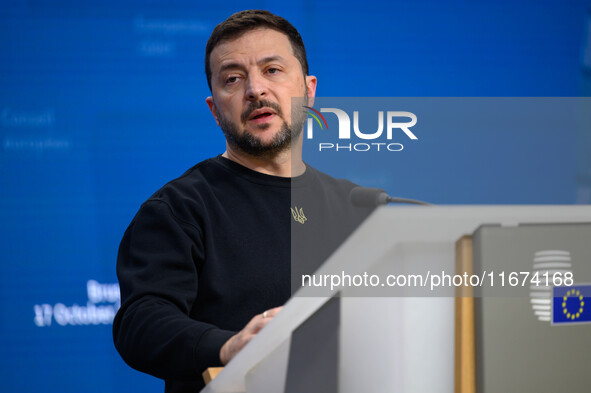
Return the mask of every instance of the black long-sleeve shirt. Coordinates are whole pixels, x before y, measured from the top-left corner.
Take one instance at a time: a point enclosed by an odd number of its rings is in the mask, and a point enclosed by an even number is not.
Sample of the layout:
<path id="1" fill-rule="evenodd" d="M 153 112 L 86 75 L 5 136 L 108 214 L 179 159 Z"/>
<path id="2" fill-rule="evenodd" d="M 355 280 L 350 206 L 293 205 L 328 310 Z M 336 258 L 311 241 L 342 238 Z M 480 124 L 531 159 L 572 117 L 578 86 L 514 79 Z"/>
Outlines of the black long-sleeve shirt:
<path id="1" fill-rule="evenodd" d="M 220 365 L 219 352 L 223 343 L 245 326 L 252 317 L 267 310 L 284 304 L 291 295 L 291 276 L 313 272 L 367 215 L 370 211 L 351 207 L 347 196 L 354 184 L 344 180 L 336 180 L 308 166 L 304 174 L 294 178 L 276 177 L 253 171 L 225 158 L 218 156 L 196 165 L 179 178 L 168 183 L 143 204 L 125 233 L 119 249 L 117 271 L 121 289 L 122 303 L 113 325 L 115 346 L 129 366 L 166 380 L 166 392 L 195 392 L 203 387 L 201 373 L 205 368 Z"/>

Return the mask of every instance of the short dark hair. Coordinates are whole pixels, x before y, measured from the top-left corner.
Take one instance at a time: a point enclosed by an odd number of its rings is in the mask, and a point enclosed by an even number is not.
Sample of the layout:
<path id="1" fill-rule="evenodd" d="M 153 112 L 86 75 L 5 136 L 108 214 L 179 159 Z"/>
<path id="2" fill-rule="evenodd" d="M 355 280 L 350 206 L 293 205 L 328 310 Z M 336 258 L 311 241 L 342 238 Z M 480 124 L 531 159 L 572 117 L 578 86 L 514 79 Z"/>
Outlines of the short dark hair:
<path id="1" fill-rule="evenodd" d="M 304 75 L 308 75 L 308 66 L 305 48 L 302 38 L 296 28 L 283 18 L 264 10 L 245 10 L 234 14 L 216 26 L 213 31 L 206 45 L 205 62 L 205 69 L 207 80 L 210 90 L 212 90 L 212 82 L 211 84 L 212 73 L 210 65 L 210 55 L 214 48 L 222 41 L 235 38 L 246 32 L 259 28 L 267 28 L 275 30 L 285 34 L 288 38 L 291 44 L 294 56 L 297 58 L 301 65 Z"/>

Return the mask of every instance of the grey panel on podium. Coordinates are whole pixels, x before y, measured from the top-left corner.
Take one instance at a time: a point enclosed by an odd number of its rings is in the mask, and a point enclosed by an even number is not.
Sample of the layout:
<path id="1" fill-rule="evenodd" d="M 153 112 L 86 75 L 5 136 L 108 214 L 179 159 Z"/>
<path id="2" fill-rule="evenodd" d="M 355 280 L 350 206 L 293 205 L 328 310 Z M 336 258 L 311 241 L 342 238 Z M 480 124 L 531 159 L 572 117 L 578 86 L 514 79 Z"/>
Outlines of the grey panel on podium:
<path id="1" fill-rule="evenodd" d="M 589 391 L 591 384 L 591 315 L 589 307 L 583 300 L 591 295 L 591 224 L 539 224 L 505 228 L 497 226 L 483 226 L 474 233 L 474 271 L 480 273 L 488 266 L 495 266 L 505 272 L 520 272 L 513 276 L 513 283 L 506 275 L 503 283 L 497 273 L 497 285 L 511 286 L 526 278 L 526 286 L 517 285 L 502 293 L 486 287 L 480 297 L 475 300 L 476 364 L 477 392 L 523 392 L 550 393 L 562 391 L 575 392 Z M 563 285 L 567 277 L 573 277 L 567 293 L 587 288 L 587 293 L 567 297 L 566 302 L 561 297 L 555 302 L 553 292 Z"/>
<path id="2" fill-rule="evenodd" d="M 202 392 L 207 393 L 284 392 L 293 332 L 337 293 L 341 292 L 338 373 L 339 393 L 357 393 L 361 391 L 382 392 L 454 392 L 454 303 L 453 292 L 434 292 L 430 294 L 416 292 L 395 297 L 376 297 L 362 288 L 324 288 L 302 287 L 275 318 L 248 344 Z M 384 207 L 376 210 L 356 231 L 315 273 L 321 275 L 344 271 L 351 275 L 373 272 L 384 274 L 392 271 L 408 272 L 418 269 L 455 272 L 454 244 L 461 236 L 472 233 L 484 223 L 509 227 L 525 223 L 564 223 L 591 222 L 591 206 L 449 206 L 443 207 Z"/>

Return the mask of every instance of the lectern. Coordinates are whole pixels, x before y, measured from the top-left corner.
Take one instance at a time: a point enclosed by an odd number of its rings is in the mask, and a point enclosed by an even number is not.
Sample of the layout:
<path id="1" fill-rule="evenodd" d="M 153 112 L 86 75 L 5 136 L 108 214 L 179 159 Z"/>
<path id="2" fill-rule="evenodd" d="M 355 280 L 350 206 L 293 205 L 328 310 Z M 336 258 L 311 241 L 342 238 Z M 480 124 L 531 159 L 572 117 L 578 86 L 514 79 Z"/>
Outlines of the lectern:
<path id="1" fill-rule="evenodd" d="M 511 264 L 487 264 L 480 257 L 490 258 L 487 236 L 482 236 L 486 228 L 513 229 L 534 226 L 591 223 L 591 206 L 470 206 L 390 207 L 378 208 L 315 273 L 319 277 L 346 276 L 357 277 L 378 277 L 380 281 L 346 286 L 302 286 L 280 312 L 201 392 L 207 393 L 278 392 L 332 392 L 347 393 L 370 392 L 438 392 L 469 391 L 470 381 L 465 387 L 458 383 L 467 370 L 479 378 L 479 367 L 487 367 L 489 359 L 478 353 L 478 340 L 486 344 L 485 350 L 495 344 L 487 338 L 479 336 L 478 329 L 485 335 L 490 331 L 477 324 L 471 340 L 476 346 L 476 355 L 471 359 L 460 356 L 462 332 L 457 339 L 455 310 L 458 286 L 441 281 L 447 274 L 462 276 L 456 269 L 456 244 L 465 235 L 472 236 L 477 245 L 472 252 L 474 274 L 482 280 L 492 278 L 497 286 L 479 288 L 473 294 L 476 319 L 479 314 L 479 298 L 521 298 L 527 292 L 528 317 L 534 319 L 538 317 L 531 305 L 531 281 L 515 284 L 515 271 L 522 280 L 521 272 L 535 272 L 533 265 Z M 581 284 L 580 280 L 591 282 L 590 269 L 575 269 L 573 261 L 574 284 Z M 542 248 L 547 251 L 561 251 L 565 244 L 553 245 L 551 236 Z M 472 362 L 474 366 L 458 372 L 455 366 L 458 355 L 460 360 Z M 590 333 L 590 325 L 583 324 L 573 328 Z M 539 359 L 532 358 L 530 364 L 521 364 L 517 367 L 534 367 Z M 507 286 L 505 291 L 499 284 L 504 274 Z M 508 324 L 521 322 L 512 314 L 513 320 L 504 320 Z M 566 236 L 581 236 L 576 228 Z M 591 247 L 591 236 L 583 248 L 588 251 Z M 507 243 L 497 242 L 496 247 L 507 248 Z M 575 262 L 580 265 L 591 264 L 591 260 Z M 497 370 L 494 378 L 501 378 L 503 371 Z"/>

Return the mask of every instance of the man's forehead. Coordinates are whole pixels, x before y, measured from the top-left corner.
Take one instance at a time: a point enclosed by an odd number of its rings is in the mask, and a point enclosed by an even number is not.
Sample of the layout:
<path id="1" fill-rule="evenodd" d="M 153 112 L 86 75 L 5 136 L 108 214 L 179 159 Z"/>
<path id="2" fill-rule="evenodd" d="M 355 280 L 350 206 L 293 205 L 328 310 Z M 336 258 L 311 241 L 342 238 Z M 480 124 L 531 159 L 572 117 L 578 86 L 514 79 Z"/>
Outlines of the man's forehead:
<path id="1" fill-rule="evenodd" d="M 224 63 L 239 61 L 246 56 L 251 56 L 256 55 L 261 58 L 255 60 L 258 62 L 259 60 L 275 58 L 278 60 L 286 60 L 291 57 L 295 58 L 292 47 L 287 35 L 279 31 L 268 28 L 257 28 L 243 33 L 238 36 L 220 41 L 212 51 L 210 60 L 213 69 L 222 67 Z"/>

